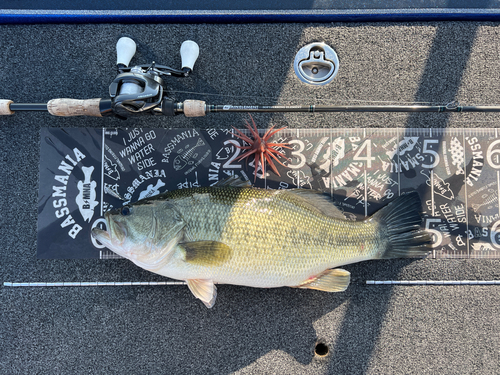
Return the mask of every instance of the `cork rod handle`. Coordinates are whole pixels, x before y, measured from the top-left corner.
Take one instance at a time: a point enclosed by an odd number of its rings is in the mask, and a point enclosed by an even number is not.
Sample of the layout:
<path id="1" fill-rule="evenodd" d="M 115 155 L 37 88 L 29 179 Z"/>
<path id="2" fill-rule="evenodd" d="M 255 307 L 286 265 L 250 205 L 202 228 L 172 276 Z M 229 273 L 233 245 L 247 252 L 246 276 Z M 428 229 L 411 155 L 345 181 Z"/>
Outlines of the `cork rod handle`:
<path id="1" fill-rule="evenodd" d="M 10 104 L 14 102 L 12 100 L 8 100 L 0 99 L 0 115 L 11 115 L 15 112 L 10 109 Z"/>
<path id="2" fill-rule="evenodd" d="M 196 100 L 185 100 L 183 103 L 183 112 L 186 117 L 198 117 L 205 116 L 206 112 L 206 104 L 204 101 Z"/>
<path id="3" fill-rule="evenodd" d="M 100 106 L 100 98 L 82 100 L 74 99 L 63 98 L 61 99 L 54 99 L 50 100 L 47 104 L 47 108 L 50 114 L 57 116 L 86 116 L 101 117 Z"/>

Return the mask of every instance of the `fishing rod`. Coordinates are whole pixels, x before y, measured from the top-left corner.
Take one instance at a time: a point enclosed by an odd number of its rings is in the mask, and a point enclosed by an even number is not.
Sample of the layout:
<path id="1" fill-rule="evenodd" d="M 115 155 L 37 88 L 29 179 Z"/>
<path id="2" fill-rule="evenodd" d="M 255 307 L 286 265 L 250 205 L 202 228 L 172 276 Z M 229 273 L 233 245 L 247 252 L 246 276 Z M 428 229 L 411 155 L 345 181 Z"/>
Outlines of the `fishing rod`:
<path id="1" fill-rule="evenodd" d="M 15 103 L 11 100 L 0 99 L 0 115 L 11 115 L 18 111 L 44 111 L 56 116 L 92 116 L 96 117 L 113 116 L 123 119 L 133 116 L 142 115 L 158 115 L 173 116 L 182 114 L 188 117 L 200 117 L 210 113 L 231 112 L 260 113 L 283 112 L 326 113 L 337 112 L 435 112 L 439 113 L 458 112 L 500 112 L 500 106 L 463 106 L 456 102 L 452 102 L 445 105 L 247 105 L 212 105 L 200 100 L 187 100 L 179 102 L 169 96 L 164 78 L 170 76 L 181 78 L 189 76 L 199 55 L 199 47 L 194 41 L 187 41 L 183 42 L 180 49 L 181 59 L 181 70 L 154 63 L 129 67 L 129 64 L 136 51 L 136 44 L 131 38 L 121 37 L 116 44 L 118 74 L 109 87 L 110 98 L 106 99 L 99 98 L 82 100 L 65 98 L 53 99 L 46 103 Z"/>

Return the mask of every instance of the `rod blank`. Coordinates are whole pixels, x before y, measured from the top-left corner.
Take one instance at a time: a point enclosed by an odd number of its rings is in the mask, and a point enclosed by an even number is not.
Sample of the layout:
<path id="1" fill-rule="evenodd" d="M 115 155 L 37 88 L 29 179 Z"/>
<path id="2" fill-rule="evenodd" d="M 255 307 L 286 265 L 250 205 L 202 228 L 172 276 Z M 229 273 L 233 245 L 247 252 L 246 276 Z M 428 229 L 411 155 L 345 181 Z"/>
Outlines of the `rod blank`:
<path id="1" fill-rule="evenodd" d="M 10 104 L 10 110 L 15 112 L 16 111 L 48 111 L 47 104 L 45 103 L 14 103 Z"/>
<path id="2" fill-rule="evenodd" d="M 332 105 L 284 106 L 241 106 L 219 105 L 207 105 L 206 112 L 296 112 L 320 113 L 331 112 L 435 112 L 439 113 L 450 112 L 500 112 L 500 106 L 433 106 L 415 105 L 411 106 L 389 105 L 375 105 L 371 106 L 351 105 L 346 106 Z"/>

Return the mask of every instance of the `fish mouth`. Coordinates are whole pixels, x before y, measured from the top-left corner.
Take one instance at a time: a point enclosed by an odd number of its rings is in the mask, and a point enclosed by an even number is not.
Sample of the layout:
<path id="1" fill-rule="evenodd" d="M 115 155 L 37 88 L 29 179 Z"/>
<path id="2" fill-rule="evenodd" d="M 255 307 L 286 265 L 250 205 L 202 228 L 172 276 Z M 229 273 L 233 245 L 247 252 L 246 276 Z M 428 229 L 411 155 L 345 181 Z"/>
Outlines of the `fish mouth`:
<path id="1" fill-rule="evenodd" d="M 110 248 L 111 244 L 111 239 L 110 235 L 107 231 L 96 227 L 92 229 L 91 234 L 94 239 L 98 241 L 103 245 L 109 248 Z"/>
<path id="2" fill-rule="evenodd" d="M 127 231 L 123 224 L 113 220 L 109 212 L 105 212 L 104 218 L 106 222 L 107 231 L 96 227 L 92 229 L 91 234 L 93 238 L 111 250 L 122 255 L 121 247 L 127 235 Z"/>
<path id="3" fill-rule="evenodd" d="M 108 215 L 106 218 L 107 227 L 111 237 L 114 240 L 120 245 L 122 245 L 127 237 L 127 230 L 126 226 L 122 223 L 118 221 L 114 220 L 112 216 Z"/>

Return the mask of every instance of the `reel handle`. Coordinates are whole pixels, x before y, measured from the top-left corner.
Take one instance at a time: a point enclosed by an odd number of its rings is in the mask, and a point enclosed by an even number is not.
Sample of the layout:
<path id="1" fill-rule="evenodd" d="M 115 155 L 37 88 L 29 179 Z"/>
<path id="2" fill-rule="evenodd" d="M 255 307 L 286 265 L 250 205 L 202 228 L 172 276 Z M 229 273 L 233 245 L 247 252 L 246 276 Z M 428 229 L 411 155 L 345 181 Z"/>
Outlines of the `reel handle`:
<path id="1" fill-rule="evenodd" d="M 197 43 L 190 40 L 188 40 L 183 42 L 180 49 L 181 61 L 182 70 L 189 69 L 187 70 L 192 71 L 195 63 L 199 55 L 199 47 Z"/>
<path id="2" fill-rule="evenodd" d="M 136 51 L 136 44 L 131 38 L 125 37 L 121 37 L 118 41 L 116 45 L 117 57 L 117 65 L 120 66 L 128 67 L 128 66 Z"/>

